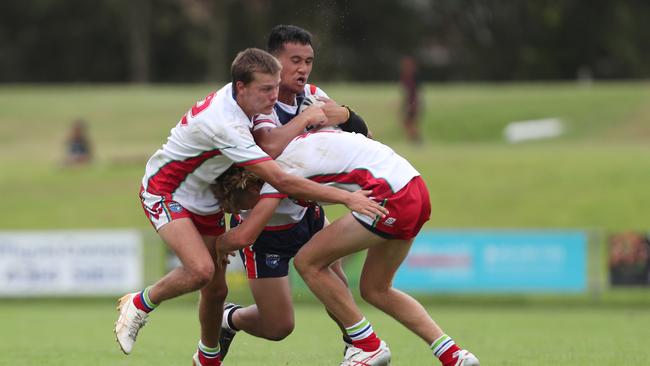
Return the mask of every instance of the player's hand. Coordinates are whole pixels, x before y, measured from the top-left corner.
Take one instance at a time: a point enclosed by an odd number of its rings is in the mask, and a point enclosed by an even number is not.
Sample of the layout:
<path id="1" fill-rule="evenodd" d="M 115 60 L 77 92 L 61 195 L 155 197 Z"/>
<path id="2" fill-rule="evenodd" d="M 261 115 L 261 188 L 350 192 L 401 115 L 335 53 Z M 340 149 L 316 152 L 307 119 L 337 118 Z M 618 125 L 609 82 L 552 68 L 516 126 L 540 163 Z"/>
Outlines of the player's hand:
<path id="1" fill-rule="evenodd" d="M 336 126 L 346 121 L 349 117 L 349 111 L 344 107 L 335 102 L 334 100 L 322 97 L 317 97 L 318 100 L 324 103 L 321 107 L 326 116 L 328 120 L 326 124 L 320 127 L 329 126 Z"/>
<path id="2" fill-rule="evenodd" d="M 224 248 L 223 241 L 225 234 L 220 235 L 217 238 L 215 247 L 216 251 L 216 262 L 219 267 L 223 268 L 229 264 L 230 264 L 230 256 L 235 256 L 235 253 Z"/>
<path id="3" fill-rule="evenodd" d="M 367 190 L 359 190 L 349 195 L 350 198 L 348 200 L 345 204 L 350 210 L 373 218 L 377 216 L 384 218 L 388 214 L 388 210 L 374 201 L 370 197 L 371 191 Z"/>
<path id="4" fill-rule="evenodd" d="M 321 107 L 312 105 L 305 109 L 299 116 L 306 119 L 306 123 L 307 129 L 315 128 L 319 128 L 327 125 L 328 119 Z"/>

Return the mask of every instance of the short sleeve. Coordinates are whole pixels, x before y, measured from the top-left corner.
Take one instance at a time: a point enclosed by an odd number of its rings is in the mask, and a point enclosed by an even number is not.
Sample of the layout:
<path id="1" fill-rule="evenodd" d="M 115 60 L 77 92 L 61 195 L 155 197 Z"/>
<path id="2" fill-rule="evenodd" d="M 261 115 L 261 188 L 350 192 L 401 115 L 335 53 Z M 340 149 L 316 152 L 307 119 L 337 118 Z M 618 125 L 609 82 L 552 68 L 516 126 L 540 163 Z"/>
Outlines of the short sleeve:
<path id="1" fill-rule="evenodd" d="M 261 189 L 260 192 L 260 196 L 264 198 L 284 198 L 289 197 L 285 194 L 280 192 L 268 183 L 265 183 Z"/>
<path id="2" fill-rule="evenodd" d="M 262 128 L 273 128 L 278 127 L 280 126 L 279 121 L 275 121 L 278 119 L 273 115 L 267 115 L 261 114 L 254 117 L 253 121 L 253 125 L 252 130 L 255 131 Z"/>
<path id="3" fill-rule="evenodd" d="M 243 124 L 228 124 L 218 131 L 212 136 L 212 140 L 221 153 L 238 165 L 243 166 L 255 164 L 267 160 L 272 160 L 255 142 L 248 127 Z"/>

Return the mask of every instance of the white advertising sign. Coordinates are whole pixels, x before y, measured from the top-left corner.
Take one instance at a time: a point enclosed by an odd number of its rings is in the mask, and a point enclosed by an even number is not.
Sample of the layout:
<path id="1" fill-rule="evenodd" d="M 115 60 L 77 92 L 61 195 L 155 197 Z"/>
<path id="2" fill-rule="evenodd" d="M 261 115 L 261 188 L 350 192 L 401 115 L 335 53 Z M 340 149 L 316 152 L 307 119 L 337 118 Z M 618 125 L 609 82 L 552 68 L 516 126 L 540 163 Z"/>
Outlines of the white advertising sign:
<path id="1" fill-rule="evenodd" d="M 46 231 L 0 232 L 0 296 L 32 296 L 53 295 L 57 296 L 70 295 L 115 295 L 142 288 L 143 274 L 142 241 L 139 233 L 134 230 L 83 230 L 81 231 Z"/>

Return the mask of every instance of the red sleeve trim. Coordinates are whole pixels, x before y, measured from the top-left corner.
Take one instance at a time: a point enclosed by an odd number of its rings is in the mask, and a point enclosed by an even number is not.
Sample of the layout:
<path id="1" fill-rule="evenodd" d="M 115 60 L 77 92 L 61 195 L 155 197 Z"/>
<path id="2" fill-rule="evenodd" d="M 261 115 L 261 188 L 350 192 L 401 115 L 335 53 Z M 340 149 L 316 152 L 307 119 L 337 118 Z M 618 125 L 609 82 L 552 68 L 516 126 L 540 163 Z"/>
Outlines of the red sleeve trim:
<path id="1" fill-rule="evenodd" d="M 266 194 L 261 194 L 260 197 L 265 198 L 281 198 L 279 199 L 287 198 L 288 196 L 287 194 L 279 193 L 264 193 Z"/>
<path id="2" fill-rule="evenodd" d="M 249 161 L 241 162 L 236 163 L 237 166 L 245 166 L 252 165 L 266 161 L 273 160 L 271 157 L 267 156 L 262 158 L 250 160 Z"/>
<path id="3" fill-rule="evenodd" d="M 268 119 L 259 119 L 261 120 L 256 120 L 252 123 L 255 125 L 262 123 L 269 123 L 276 124 L 272 121 L 274 120 Z"/>

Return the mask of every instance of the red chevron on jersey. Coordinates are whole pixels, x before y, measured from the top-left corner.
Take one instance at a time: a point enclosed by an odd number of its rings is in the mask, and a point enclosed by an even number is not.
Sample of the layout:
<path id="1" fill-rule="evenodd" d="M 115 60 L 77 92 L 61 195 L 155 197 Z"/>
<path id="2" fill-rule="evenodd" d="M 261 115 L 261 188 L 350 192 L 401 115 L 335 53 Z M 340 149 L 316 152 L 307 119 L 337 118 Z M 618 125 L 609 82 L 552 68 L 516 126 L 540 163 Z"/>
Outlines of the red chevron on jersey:
<path id="1" fill-rule="evenodd" d="M 221 154 L 220 150 L 214 150 L 205 152 L 198 156 L 182 161 L 173 161 L 165 165 L 153 176 L 147 181 L 147 190 L 152 193 L 159 195 L 165 195 L 173 193 L 180 184 L 182 182 L 186 179 L 187 175 L 193 172 L 199 166 L 208 159 Z"/>

